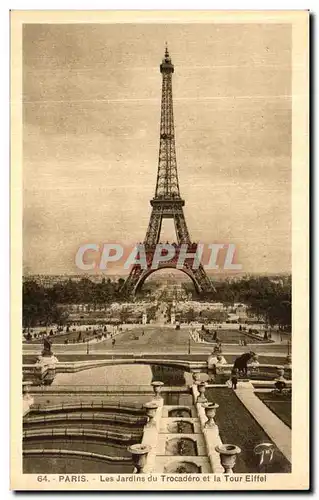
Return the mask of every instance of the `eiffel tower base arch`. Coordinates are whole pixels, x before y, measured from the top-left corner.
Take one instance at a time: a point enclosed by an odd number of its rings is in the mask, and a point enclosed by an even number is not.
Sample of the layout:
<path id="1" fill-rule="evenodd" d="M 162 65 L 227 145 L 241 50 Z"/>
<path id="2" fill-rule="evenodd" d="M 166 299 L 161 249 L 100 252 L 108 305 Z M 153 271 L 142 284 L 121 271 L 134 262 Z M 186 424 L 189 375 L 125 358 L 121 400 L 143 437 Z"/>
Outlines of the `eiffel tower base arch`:
<path id="1" fill-rule="evenodd" d="M 164 269 L 175 269 L 187 275 L 192 281 L 197 295 L 208 294 L 214 291 L 214 289 L 201 264 L 198 269 L 193 269 L 189 267 L 178 268 L 175 263 L 166 263 L 161 265 L 156 269 L 151 268 L 151 266 L 146 269 L 143 269 L 139 266 L 133 266 L 130 274 L 123 286 L 121 291 L 123 295 L 130 296 L 135 296 L 142 287 L 147 278 L 158 271 Z"/>

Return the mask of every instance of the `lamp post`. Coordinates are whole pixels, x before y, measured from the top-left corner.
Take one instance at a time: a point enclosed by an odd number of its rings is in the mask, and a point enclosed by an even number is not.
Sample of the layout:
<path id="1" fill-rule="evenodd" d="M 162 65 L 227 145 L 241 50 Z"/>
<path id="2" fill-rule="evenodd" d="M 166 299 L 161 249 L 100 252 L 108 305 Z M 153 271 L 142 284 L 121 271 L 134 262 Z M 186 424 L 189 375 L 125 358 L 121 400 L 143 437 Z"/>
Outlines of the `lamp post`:
<path id="1" fill-rule="evenodd" d="M 191 334 L 189 331 L 188 344 L 188 353 L 190 356 L 191 352 Z"/>
<path id="2" fill-rule="evenodd" d="M 87 340 L 87 356 L 89 353 L 89 340 Z"/>

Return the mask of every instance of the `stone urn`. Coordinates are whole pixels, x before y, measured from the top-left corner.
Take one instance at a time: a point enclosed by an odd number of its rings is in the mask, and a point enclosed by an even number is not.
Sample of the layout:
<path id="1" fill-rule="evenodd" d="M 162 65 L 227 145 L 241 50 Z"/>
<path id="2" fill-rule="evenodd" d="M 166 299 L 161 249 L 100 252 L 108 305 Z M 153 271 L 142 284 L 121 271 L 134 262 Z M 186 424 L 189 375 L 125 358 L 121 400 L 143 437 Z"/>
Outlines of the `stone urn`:
<path id="1" fill-rule="evenodd" d="M 259 371 L 259 363 L 258 354 L 255 354 L 252 358 L 249 364 L 249 366 L 251 373 L 255 373 Z"/>
<path id="2" fill-rule="evenodd" d="M 280 367 L 278 370 L 278 373 L 279 377 L 275 379 L 275 384 L 274 384 L 279 393 L 282 393 L 283 390 L 286 386 L 286 381 L 284 377 L 284 369 Z"/>
<path id="3" fill-rule="evenodd" d="M 31 381 L 24 381 L 23 384 L 22 389 L 23 395 L 23 399 L 26 401 L 33 401 L 33 399 L 30 393 L 30 391 L 32 383 Z"/>
<path id="4" fill-rule="evenodd" d="M 159 381 L 155 381 L 150 384 L 153 386 L 153 389 L 155 397 L 154 399 L 161 399 L 160 393 L 162 388 L 164 384 L 163 382 Z"/>
<path id="5" fill-rule="evenodd" d="M 143 444 L 134 444 L 128 447 L 128 451 L 132 454 L 133 463 L 136 469 L 135 473 L 144 473 L 144 468 L 146 464 L 147 455 L 151 450 L 151 446 Z"/>
<path id="6" fill-rule="evenodd" d="M 198 384 L 200 381 L 200 372 L 194 372 L 193 370 L 192 374 L 193 382 L 194 384 Z"/>
<path id="7" fill-rule="evenodd" d="M 207 402 L 202 404 L 205 410 L 205 414 L 207 418 L 204 428 L 213 428 L 217 427 L 214 418 L 216 414 L 216 411 L 219 407 L 219 405 L 215 403 L 209 402 Z"/>
<path id="8" fill-rule="evenodd" d="M 148 418 L 148 421 L 146 425 L 147 427 L 151 427 L 155 426 L 155 422 L 154 420 L 158 406 L 156 402 L 151 402 L 144 403 L 143 408 L 147 409 L 146 410 L 146 414 Z"/>
<path id="9" fill-rule="evenodd" d="M 286 382 L 284 378 L 282 377 L 278 377 L 280 378 L 275 379 L 275 387 L 280 394 L 282 393 L 286 386 Z"/>
<path id="10" fill-rule="evenodd" d="M 197 387 L 198 387 L 199 394 L 196 401 L 198 403 L 206 403 L 207 401 L 207 399 L 205 395 L 206 386 L 206 382 L 202 382 L 200 383 L 199 383 Z"/>
<path id="11" fill-rule="evenodd" d="M 214 384 L 216 379 L 217 372 L 216 367 L 214 371 L 214 369 L 208 369 L 208 383 L 210 384 Z"/>
<path id="12" fill-rule="evenodd" d="M 232 444 L 222 444 L 224 445 L 216 446 L 215 449 L 220 455 L 220 458 L 221 464 L 224 469 L 224 474 L 229 474 L 233 473 L 233 468 L 235 465 L 237 457 L 238 454 L 241 453 L 241 449 L 237 446 Z"/>
<path id="13" fill-rule="evenodd" d="M 292 361 L 292 357 L 289 353 L 289 355 L 287 355 L 285 359 L 286 363 L 286 365 L 291 366 Z"/>

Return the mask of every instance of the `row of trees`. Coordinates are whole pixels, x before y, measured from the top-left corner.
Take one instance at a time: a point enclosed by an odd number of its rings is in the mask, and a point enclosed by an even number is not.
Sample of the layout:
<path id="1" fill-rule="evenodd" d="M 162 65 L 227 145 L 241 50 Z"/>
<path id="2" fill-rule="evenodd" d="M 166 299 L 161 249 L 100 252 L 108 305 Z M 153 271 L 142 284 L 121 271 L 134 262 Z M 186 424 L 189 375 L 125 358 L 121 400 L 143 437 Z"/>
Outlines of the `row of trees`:
<path id="1" fill-rule="evenodd" d="M 47 326 L 52 324 L 56 324 L 62 326 L 66 323 L 68 314 L 59 307 L 58 302 L 52 297 L 52 290 L 47 290 L 33 281 L 28 281 L 23 284 L 23 327 L 28 329 L 38 325 Z"/>
<path id="2" fill-rule="evenodd" d="M 124 283 L 124 279 L 120 277 L 117 281 L 113 281 L 103 278 L 101 282 L 97 283 L 87 278 L 84 278 L 79 281 L 77 281 L 70 279 L 64 282 L 58 283 L 52 286 L 48 291 L 53 300 L 61 304 L 81 304 L 85 303 L 98 304 L 103 304 L 121 300 L 120 289 Z"/>
<path id="3" fill-rule="evenodd" d="M 23 283 L 23 324 L 24 328 L 29 328 L 38 325 L 46 326 L 55 323 L 62 326 L 67 322 L 68 313 L 58 305 L 69 304 L 77 304 L 90 303 L 94 305 L 108 303 L 121 300 L 119 291 L 124 281 L 122 278 L 115 282 L 103 279 L 101 283 L 96 283 L 84 277 L 81 281 L 75 281 L 71 279 L 64 282 L 55 284 L 49 288 L 43 286 L 32 280 L 28 280 Z"/>
<path id="4" fill-rule="evenodd" d="M 249 308 L 248 312 L 267 322 L 271 326 L 277 325 L 281 328 L 286 329 L 291 329 L 291 292 L 292 288 L 291 277 L 278 278 L 276 280 L 266 276 L 261 276 L 257 277 L 243 277 L 242 279 L 230 281 L 230 280 L 219 281 L 214 283 L 215 291 L 206 296 L 202 296 L 203 300 L 218 302 L 231 306 L 236 303 L 241 303 L 246 304 Z M 188 282 L 184 287 L 189 290 Z M 192 314 L 190 311 L 189 315 L 191 318 Z"/>
<path id="5" fill-rule="evenodd" d="M 192 322 L 203 322 L 207 321 L 212 322 L 222 322 L 227 320 L 228 314 L 222 311 L 209 311 L 211 310 L 196 311 L 192 308 L 184 312 L 179 312 L 177 313 L 179 317 L 182 322 L 184 321 L 189 323 Z"/>
<path id="6" fill-rule="evenodd" d="M 283 328 L 291 328 L 291 303 L 292 297 L 291 282 L 291 278 L 287 278 L 282 280 L 273 280 L 268 277 L 255 277 L 253 278 L 247 278 L 231 282 L 221 282 L 216 285 L 216 300 L 222 302 L 231 304 L 238 302 L 243 303 L 249 306 L 249 311 L 260 319 L 264 319 L 270 326 L 277 325 Z"/>
<path id="7" fill-rule="evenodd" d="M 119 302 L 127 300 L 119 293 L 124 281 L 121 277 L 116 281 L 102 279 L 100 283 L 93 282 L 89 279 L 85 278 L 77 282 L 71 279 L 64 282 L 56 284 L 49 288 L 43 286 L 32 280 L 28 280 L 23 283 L 23 327 L 28 329 L 37 326 L 47 326 L 53 324 L 60 326 L 66 325 L 69 315 L 63 306 L 67 304 L 90 304 L 92 312 L 100 304 L 106 304 L 114 302 Z M 132 317 L 133 311 L 127 307 L 119 312 L 119 321 L 125 323 Z M 148 319 L 154 319 L 156 307 L 151 306 L 147 309 Z"/>
<path id="8" fill-rule="evenodd" d="M 126 299 L 119 293 L 124 280 L 121 278 L 116 281 L 107 280 L 103 279 L 99 284 L 85 277 L 79 281 L 69 280 L 54 285 L 50 288 L 46 288 L 33 281 L 26 281 L 23 285 L 23 324 L 26 328 L 38 325 L 45 326 L 54 323 L 62 326 L 67 320 L 67 313 L 59 306 L 65 304 L 89 304 L 96 305 L 122 301 Z M 254 278 L 245 278 L 235 281 L 220 281 L 215 283 L 216 290 L 209 299 L 215 302 L 222 302 L 232 306 L 235 302 L 247 304 L 250 312 L 271 325 L 278 325 L 283 328 L 291 327 L 291 279 L 286 279 L 282 281 L 275 281 L 267 277 L 258 277 Z M 188 320 L 193 321 L 194 314 L 190 311 Z M 153 318 L 155 311 L 151 310 L 149 316 Z"/>

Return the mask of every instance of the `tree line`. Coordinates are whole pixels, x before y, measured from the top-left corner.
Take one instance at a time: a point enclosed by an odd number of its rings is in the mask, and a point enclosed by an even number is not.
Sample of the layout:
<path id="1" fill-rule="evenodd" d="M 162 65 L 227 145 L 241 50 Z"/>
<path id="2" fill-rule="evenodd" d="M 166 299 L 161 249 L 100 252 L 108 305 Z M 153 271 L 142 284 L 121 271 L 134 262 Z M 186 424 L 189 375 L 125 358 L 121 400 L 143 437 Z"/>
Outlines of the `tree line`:
<path id="1" fill-rule="evenodd" d="M 225 281 L 216 283 L 215 301 L 223 302 L 225 304 L 232 305 L 235 303 L 242 303 L 247 305 L 251 313 L 259 318 L 265 320 L 270 326 L 277 325 L 283 328 L 291 328 L 291 313 L 292 289 L 291 276 L 282 279 L 274 280 L 266 276 L 249 277 L 234 281 Z"/>
<path id="2" fill-rule="evenodd" d="M 67 312 L 59 306 L 66 304 L 90 304 L 94 305 L 125 301 L 127 298 L 122 296 L 120 291 L 124 281 L 122 277 L 115 281 L 103 279 L 99 284 L 87 278 L 78 281 L 70 279 L 56 284 L 48 288 L 32 280 L 28 280 L 23 283 L 23 326 L 27 328 L 37 325 L 48 325 L 54 323 L 61 325 L 65 324 L 67 320 Z M 242 303 L 247 305 L 250 312 L 259 318 L 264 320 L 271 325 L 278 325 L 283 328 L 291 328 L 291 278 L 275 281 L 267 277 L 245 277 L 235 281 L 223 280 L 214 283 L 216 291 L 208 297 L 202 297 L 203 300 L 209 300 L 215 302 L 220 302 L 231 306 L 235 303 Z"/>

